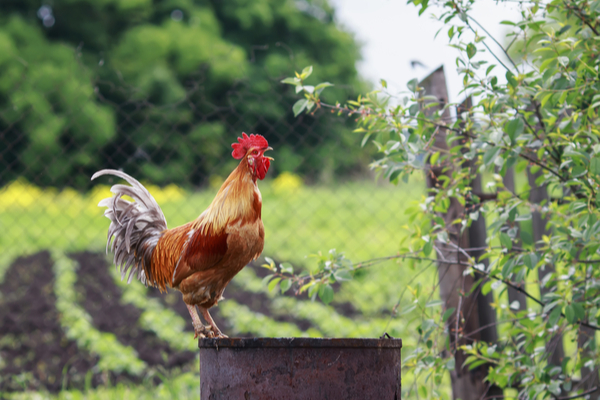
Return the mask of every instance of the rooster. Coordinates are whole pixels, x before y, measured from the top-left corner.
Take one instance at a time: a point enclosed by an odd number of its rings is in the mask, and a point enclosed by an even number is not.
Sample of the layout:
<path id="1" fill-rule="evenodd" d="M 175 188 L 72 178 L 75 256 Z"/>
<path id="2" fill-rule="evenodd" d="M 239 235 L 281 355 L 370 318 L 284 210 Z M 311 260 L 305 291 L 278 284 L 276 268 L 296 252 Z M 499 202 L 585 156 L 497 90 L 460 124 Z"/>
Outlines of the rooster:
<path id="1" fill-rule="evenodd" d="M 135 179 L 121 171 L 106 169 L 96 172 L 91 180 L 103 175 L 114 175 L 127 181 L 132 186 L 120 184 L 112 186 L 111 191 L 115 196 L 100 200 L 99 207 L 108 207 L 104 214 L 111 222 L 108 230 L 107 253 L 110 248 L 114 253 L 114 264 L 121 269 L 122 280 L 129 270 L 128 280 L 130 284 L 134 273 L 142 283 L 156 287 L 162 292 L 171 287 L 181 292 L 191 317 L 196 337 L 227 337 L 217 327 L 208 310 L 218 303 L 226 286 L 241 269 L 261 254 L 264 243 L 264 229 L 261 217 L 262 200 L 256 179 L 264 180 L 272 159 L 263 154 L 268 150 L 272 150 L 264 136 L 244 133 L 233 146 L 232 156 L 242 161 L 224 182 L 209 207 L 193 221 L 179 227 L 168 229 L 165 217 L 158 204 L 145 187 Z M 208 325 L 203 325 L 196 310 L 197 306 Z M 122 199 L 125 195 L 133 198 L 133 202 Z"/>

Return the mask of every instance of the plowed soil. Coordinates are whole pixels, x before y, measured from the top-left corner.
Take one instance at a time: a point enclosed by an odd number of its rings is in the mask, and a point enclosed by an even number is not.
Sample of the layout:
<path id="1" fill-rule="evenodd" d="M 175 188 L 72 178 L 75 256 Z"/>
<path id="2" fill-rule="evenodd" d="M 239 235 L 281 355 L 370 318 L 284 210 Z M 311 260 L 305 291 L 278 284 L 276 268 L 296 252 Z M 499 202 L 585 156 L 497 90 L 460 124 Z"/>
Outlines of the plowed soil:
<path id="1" fill-rule="evenodd" d="M 49 253 L 43 252 L 28 257 L 18 258 L 6 273 L 4 281 L 0 288 L 0 391 L 46 388 L 51 391 L 59 390 L 63 386 L 82 386 L 87 372 L 96 364 L 97 359 L 86 352 L 78 348 L 75 342 L 67 339 L 59 324 L 59 316 L 55 307 L 56 299 L 53 292 L 54 278 L 52 270 L 52 264 Z M 92 384 L 98 384 L 102 378 L 95 374 L 92 378 Z"/>
<path id="2" fill-rule="evenodd" d="M 49 252 L 41 252 L 30 256 L 17 258 L 8 269 L 0 288 L 0 399 L 3 392 L 26 390 L 47 390 L 53 392 L 66 388 L 79 388 L 123 381 L 138 382 L 142 379 L 122 374 L 117 375 L 102 373 L 94 368 L 98 359 L 67 338 L 62 330 L 54 292 L 54 278 L 52 261 Z M 141 360 L 145 361 L 149 367 L 164 370 L 197 368 L 194 362 L 195 353 L 186 351 L 177 351 L 151 331 L 144 330 L 138 322 L 142 311 L 121 301 L 122 293 L 109 274 L 109 268 L 114 268 L 102 254 L 84 252 L 68 255 L 79 264 L 75 286 L 78 296 L 78 302 L 91 317 L 93 326 L 100 331 L 113 333 L 122 344 L 133 347 Z M 266 295 L 246 292 L 233 281 L 226 290 L 224 296 L 247 306 L 253 311 L 267 315 L 276 320 L 295 323 L 301 329 L 306 330 L 311 326 L 310 322 L 290 315 L 272 315 L 269 308 L 270 300 Z M 166 294 L 150 289 L 150 296 L 158 298 L 166 306 L 174 310 L 188 322 L 186 326 L 187 334 L 194 335 L 188 311 L 178 292 L 172 291 Z M 214 307 L 210 312 L 218 326 L 225 332 L 231 332 L 228 322 L 219 315 L 219 307 Z M 338 312 L 350 316 L 356 312 L 349 304 L 338 308 Z M 266 274 L 266 269 L 250 265 L 259 276 Z"/>

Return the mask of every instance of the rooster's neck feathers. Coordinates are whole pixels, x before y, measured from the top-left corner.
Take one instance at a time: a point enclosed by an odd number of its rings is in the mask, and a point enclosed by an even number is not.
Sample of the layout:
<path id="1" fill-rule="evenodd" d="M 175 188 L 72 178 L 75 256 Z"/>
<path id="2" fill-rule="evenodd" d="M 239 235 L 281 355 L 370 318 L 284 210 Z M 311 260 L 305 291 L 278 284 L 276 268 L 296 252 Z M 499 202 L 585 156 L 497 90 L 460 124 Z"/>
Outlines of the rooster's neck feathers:
<path id="1" fill-rule="evenodd" d="M 261 217 L 262 198 L 259 190 L 253 177 L 245 157 L 222 185 L 210 206 L 194 221 L 193 229 L 200 229 L 203 234 L 208 235 L 214 235 L 222 232 L 228 224 L 240 221 L 242 224 L 252 222 Z"/>

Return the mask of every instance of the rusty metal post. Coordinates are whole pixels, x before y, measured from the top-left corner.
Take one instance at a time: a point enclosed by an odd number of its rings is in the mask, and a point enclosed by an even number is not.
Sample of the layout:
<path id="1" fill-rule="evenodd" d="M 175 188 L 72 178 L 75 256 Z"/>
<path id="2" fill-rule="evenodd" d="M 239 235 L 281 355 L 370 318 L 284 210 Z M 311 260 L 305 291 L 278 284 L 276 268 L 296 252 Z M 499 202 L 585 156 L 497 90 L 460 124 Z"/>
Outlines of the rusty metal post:
<path id="1" fill-rule="evenodd" d="M 236 399 L 294 399 L 298 400 L 319 399 L 366 399 L 397 400 L 401 398 L 401 351 L 402 341 L 398 339 L 324 339 L 302 338 L 263 338 L 237 339 L 204 339 L 199 341 L 200 363 L 201 400 Z"/>

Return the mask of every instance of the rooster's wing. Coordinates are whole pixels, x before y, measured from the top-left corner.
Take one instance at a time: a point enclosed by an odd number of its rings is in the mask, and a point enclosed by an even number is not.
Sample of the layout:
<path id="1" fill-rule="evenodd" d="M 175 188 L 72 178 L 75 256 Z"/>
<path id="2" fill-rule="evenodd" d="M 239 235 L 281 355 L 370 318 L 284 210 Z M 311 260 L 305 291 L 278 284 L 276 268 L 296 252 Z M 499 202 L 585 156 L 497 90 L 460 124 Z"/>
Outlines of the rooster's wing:
<path id="1" fill-rule="evenodd" d="M 182 255 L 173 272 L 172 285 L 176 287 L 186 278 L 195 273 L 208 270 L 215 267 L 223 260 L 228 248 L 227 243 L 228 234 L 226 232 L 214 233 L 210 231 L 206 232 L 199 230 L 194 230 L 190 232 L 190 236 Z"/>

